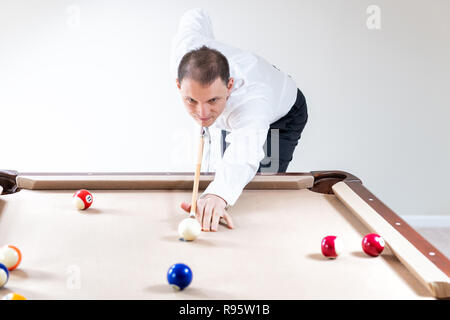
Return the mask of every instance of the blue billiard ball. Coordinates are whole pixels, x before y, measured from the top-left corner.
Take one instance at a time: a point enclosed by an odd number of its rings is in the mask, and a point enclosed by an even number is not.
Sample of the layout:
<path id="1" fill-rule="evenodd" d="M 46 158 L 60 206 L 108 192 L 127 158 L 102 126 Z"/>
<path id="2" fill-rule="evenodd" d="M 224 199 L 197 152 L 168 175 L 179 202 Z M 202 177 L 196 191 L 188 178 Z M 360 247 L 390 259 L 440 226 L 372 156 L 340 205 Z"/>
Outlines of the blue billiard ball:
<path id="1" fill-rule="evenodd" d="M 8 281 L 9 277 L 9 273 L 8 269 L 4 264 L 0 263 L 0 288 L 4 286 Z"/>
<path id="2" fill-rule="evenodd" d="M 182 290 L 184 289 L 191 283 L 193 275 L 191 269 L 186 265 L 181 263 L 177 263 L 177 264 L 172 265 L 169 269 L 167 273 L 167 279 L 170 285 L 174 288 L 178 290 Z"/>

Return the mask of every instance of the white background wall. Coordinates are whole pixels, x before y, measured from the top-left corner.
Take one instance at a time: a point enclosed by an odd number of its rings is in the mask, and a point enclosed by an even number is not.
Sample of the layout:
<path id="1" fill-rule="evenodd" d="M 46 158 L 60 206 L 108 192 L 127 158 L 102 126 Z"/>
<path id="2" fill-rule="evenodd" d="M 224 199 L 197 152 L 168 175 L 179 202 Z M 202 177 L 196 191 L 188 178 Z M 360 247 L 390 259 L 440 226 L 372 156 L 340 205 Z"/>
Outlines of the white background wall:
<path id="1" fill-rule="evenodd" d="M 450 149 L 450 24 L 449 20 L 450 4 L 449 0 L 375 0 L 331 0 L 227 1 L 49 0 L 34 1 L 0 0 L 0 127 L 1 131 L 0 168 L 30 171 L 193 171 L 197 128 L 183 108 L 176 88 L 169 74 L 170 45 L 180 17 L 185 10 L 200 6 L 210 12 L 216 39 L 258 53 L 292 76 L 307 98 L 310 118 L 289 171 L 336 169 L 348 171 L 361 178 L 366 186 L 400 215 L 450 215 L 449 179 Z M 371 14 L 365 11 L 371 4 L 380 7 L 381 29 L 371 31 L 366 23 Z"/>

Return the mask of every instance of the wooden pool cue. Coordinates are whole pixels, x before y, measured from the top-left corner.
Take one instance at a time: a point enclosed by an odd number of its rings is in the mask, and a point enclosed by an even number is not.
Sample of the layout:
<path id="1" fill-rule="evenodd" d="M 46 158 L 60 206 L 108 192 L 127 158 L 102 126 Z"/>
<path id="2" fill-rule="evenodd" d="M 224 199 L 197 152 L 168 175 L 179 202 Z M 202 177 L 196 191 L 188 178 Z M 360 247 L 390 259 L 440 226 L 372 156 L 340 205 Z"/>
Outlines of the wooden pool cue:
<path id="1" fill-rule="evenodd" d="M 201 127 L 200 137 L 198 151 L 197 161 L 196 165 L 196 169 L 194 179 L 193 191 L 191 203 L 190 217 L 195 219 L 196 214 L 198 190 L 199 186 L 199 182 L 201 167 L 203 155 L 204 137 L 205 132 L 203 127 Z"/>

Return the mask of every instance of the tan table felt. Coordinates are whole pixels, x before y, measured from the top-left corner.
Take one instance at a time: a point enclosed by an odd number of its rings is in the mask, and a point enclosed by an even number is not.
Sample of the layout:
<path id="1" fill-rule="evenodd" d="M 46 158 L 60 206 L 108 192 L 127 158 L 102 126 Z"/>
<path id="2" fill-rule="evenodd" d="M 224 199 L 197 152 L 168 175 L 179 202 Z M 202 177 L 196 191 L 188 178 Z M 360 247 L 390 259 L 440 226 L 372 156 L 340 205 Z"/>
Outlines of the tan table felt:
<path id="1" fill-rule="evenodd" d="M 334 195 L 326 195 L 304 190 L 245 190 L 235 207 L 230 210 L 237 229 L 229 230 L 222 225 L 217 233 L 203 233 L 195 242 L 183 242 L 178 239 L 177 228 L 179 222 L 188 216 L 180 207 L 181 201 L 190 201 L 191 191 L 94 191 L 94 205 L 84 213 L 74 209 L 71 200 L 73 191 L 37 191 L 23 190 L 15 194 L 0 197 L 0 244 L 7 243 L 17 245 L 23 252 L 23 261 L 19 270 L 12 272 L 7 288 L 0 290 L 1 295 L 14 291 L 32 299 L 410 299 L 431 298 L 427 289 L 388 251 L 378 258 L 367 257 L 361 250 L 361 238 L 368 231 Z M 188 264 L 193 271 L 193 283 L 185 290 L 177 293 L 167 284 L 166 273 L 169 267 L 178 261 Z M 341 236 L 345 246 L 345 253 L 336 260 L 325 259 L 319 250 L 322 237 L 332 234 Z"/>

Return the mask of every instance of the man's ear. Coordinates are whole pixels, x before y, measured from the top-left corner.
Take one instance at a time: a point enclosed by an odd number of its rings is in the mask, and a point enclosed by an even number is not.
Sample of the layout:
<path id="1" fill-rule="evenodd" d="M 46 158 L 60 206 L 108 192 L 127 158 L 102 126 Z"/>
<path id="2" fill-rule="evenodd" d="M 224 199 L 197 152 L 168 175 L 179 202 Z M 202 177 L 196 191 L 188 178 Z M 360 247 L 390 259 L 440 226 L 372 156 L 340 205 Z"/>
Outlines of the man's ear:
<path id="1" fill-rule="evenodd" d="M 232 77 L 231 77 L 230 76 L 227 86 L 227 88 L 230 92 L 232 88 L 233 88 L 234 80 Z"/>
<path id="2" fill-rule="evenodd" d="M 180 88 L 181 90 L 181 85 L 177 77 L 176 82 L 176 84 L 179 90 Z"/>

